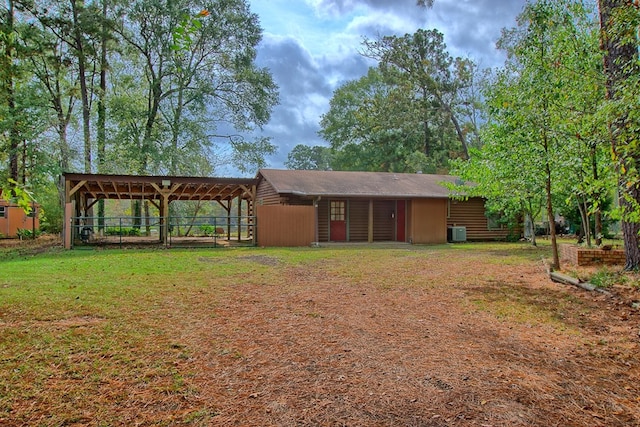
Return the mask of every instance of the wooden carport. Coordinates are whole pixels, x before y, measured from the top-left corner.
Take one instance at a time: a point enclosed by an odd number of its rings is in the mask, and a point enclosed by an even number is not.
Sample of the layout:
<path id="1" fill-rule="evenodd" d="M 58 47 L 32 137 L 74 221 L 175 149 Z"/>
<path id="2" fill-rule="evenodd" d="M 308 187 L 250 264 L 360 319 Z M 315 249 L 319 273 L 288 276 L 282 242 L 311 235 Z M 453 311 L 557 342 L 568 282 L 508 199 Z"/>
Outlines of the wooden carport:
<path id="1" fill-rule="evenodd" d="M 147 200 L 158 209 L 161 226 L 161 241 L 166 245 L 168 237 L 167 219 L 170 203 L 175 200 L 196 201 L 216 201 L 230 213 L 232 199 L 238 199 L 238 216 L 241 216 L 242 200 L 246 201 L 247 214 L 252 215 L 254 207 L 257 182 L 256 178 L 224 178 L 200 177 L 118 175 L 66 173 L 62 175 L 65 183 L 65 204 L 64 243 L 67 248 L 71 248 L 73 218 L 88 216 L 88 212 L 99 200 L 110 199 Z"/>

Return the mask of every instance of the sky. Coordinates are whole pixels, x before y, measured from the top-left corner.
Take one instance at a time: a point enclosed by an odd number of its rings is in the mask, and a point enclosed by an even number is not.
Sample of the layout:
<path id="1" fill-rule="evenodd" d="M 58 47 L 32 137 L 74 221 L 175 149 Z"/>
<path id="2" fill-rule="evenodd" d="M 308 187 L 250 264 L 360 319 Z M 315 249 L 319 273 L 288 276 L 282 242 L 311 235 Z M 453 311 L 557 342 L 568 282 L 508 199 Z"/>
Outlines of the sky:
<path id="1" fill-rule="evenodd" d="M 258 15 L 264 36 L 258 47 L 257 66 L 268 68 L 279 88 L 280 104 L 273 109 L 270 122 L 260 131 L 259 135 L 270 137 L 278 152 L 267 158 L 269 168 L 283 168 L 289 152 L 297 145 L 328 145 L 318 134 L 321 117 L 327 110 L 334 91 L 347 81 L 355 80 L 366 74 L 368 68 L 376 65 L 360 55 L 363 38 L 375 39 L 379 36 L 411 34 L 418 29 L 437 29 L 443 33 L 450 55 L 472 58 L 481 68 L 500 66 L 504 60 L 503 53 L 494 48 L 503 28 L 515 27 L 517 15 L 521 12 L 526 0 L 436 0 L 433 9 L 418 8 L 415 0 L 249 0 L 251 11 Z"/>

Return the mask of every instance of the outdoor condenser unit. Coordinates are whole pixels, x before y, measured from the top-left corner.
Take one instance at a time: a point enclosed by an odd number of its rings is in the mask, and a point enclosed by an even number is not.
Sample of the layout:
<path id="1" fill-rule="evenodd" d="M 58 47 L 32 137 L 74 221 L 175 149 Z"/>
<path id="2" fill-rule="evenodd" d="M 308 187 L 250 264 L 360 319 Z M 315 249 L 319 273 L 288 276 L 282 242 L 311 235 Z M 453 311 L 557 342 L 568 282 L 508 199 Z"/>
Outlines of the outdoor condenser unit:
<path id="1" fill-rule="evenodd" d="M 462 226 L 454 226 L 452 227 L 451 228 L 451 241 L 454 242 L 464 242 L 467 240 L 466 237 L 466 227 Z"/>

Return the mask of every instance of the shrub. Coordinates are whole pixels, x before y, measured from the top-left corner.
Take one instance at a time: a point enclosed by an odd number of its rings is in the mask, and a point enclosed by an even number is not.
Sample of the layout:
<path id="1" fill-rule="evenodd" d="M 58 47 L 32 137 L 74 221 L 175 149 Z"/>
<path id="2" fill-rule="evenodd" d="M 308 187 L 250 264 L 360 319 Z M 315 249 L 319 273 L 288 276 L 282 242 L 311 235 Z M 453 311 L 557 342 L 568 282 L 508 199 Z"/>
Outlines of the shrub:
<path id="1" fill-rule="evenodd" d="M 135 227 L 107 227 L 105 230 L 105 234 L 109 236 L 140 236 L 140 229 Z"/>
<path id="2" fill-rule="evenodd" d="M 211 236 L 213 235 L 215 230 L 213 226 L 211 225 L 203 224 L 205 225 L 200 225 L 199 228 L 202 235 L 207 236 Z"/>
<path id="3" fill-rule="evenodd" d="M 28 229 L 24 229 L 18 228 L 16 233 L 18 238 L 22 239 L 20 240 L 27 239 L 35 238 L 39 236 L 40 236 L 41 232 L 39 229 L 34 230 Z"/>
<path id="4" fill-rule="evenodd" d="M 627 279 L 624 275 L 611 269 L 607 268 L 602 268 L 597 271 L 591 276 L 590 283 L 598 287 L 603 288 L 608 288 L 616 284 L 624 284 Z"/>

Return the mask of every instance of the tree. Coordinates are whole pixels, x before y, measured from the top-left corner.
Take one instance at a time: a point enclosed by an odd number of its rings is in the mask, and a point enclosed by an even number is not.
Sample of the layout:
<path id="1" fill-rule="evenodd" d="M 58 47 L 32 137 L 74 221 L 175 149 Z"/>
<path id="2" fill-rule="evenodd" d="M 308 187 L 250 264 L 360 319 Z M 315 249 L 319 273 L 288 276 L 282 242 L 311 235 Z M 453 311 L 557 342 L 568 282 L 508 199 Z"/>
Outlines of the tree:
<path id="1" fill-rule="evenodd" d="M 419 30 L 413 34 L 408 34 L 402 37 L 386 36 L 374 41 L 365 40 L 365 56 L 378 60 L 382 71 L 386 75 L 392 73 L 405 83 L 407 91 L 413 95 L 423 128 L 424 152 L 428 158 L 431 154 L 431 146 L 434 142 L 431 137 L 430 124 L 434 116 L 442 116 L 450 123 L 460 144 L 461 156 L 468 159 L 468 142 L 460 114 L 460 106 L 471 104 L 471 100 L 463 98 L 464 90 L 470 86 L 475 66 L 469 59 L 453 58 L 447 52 L 443 34 L 436 30 Z"/>
<path id="2" fill-rule="evenodd" d="M 300 144 L 295 146 L 289 154 L 285 163 L 285 166 L 290 169 L 301 170 L 331 170 L 331 158 L 332 156 L 330 148 L 321 146 L 314 146 L 312 147 Z"/>
<path id="3" fill-rule="evenodd" d="M 335 91 L 330 103 L 330 110 L 322 116 L 320 133 L 330 144 L 334 154 L 332 165 L 334 169 L 405 172 L 434 172 L 446 170 L 450 152 L 455 150 L 455 138 L 446 118 L 435 109 L 428 111 L 429 117 L 426 127 L 423 110 L 417 102 L 412 86 L 397 73 L 385 73 L 378 67 L 369 69 L 368 73 L 360 79 L 346 83 Z M 428 150 L 425 150 L 425 140 L 428 140 Z"/>
<path id="4" fill-rule="evenodd" d="M 6 4 L 6 10 L 2 11 L 2 18 L 0 31 L 2 52 L 0 69 L 2 73 L 1 86 L 2 103 L 6 112 L 2 130 L 5 134 L 8 141 L 9 177 L 14 183 L 19 181 L 18 169 L 19 131 L 15 96 L 15 81 L 17 78 L 17 70 L 15 65 L 17 34 L 15 22 L 15 4 L 13 0 L 9 0 Z"/>
<path id="5" fill-rule="evenodd" d="M 581 2 L 541 0 L 527 5 L 518 18 L 518 27 L 503 32 L 499 45 L 508 55 L 506 66 L 484 93 L 487 101 L 489 120 L 484 129 L 484 146 L 477 159 L 471 158 L 470 164 L 458 167 L 464 175 L 480 183 L 479 189 L 485 189 L 490 197 L 502 207 L 519 206 L 527 216 L 534 217 L 541 195 L 544 195 L 545 215 L 551 234 L 554 268 L 559 266 L 555 227 L 555 209 L 562 187 L 569 188 L 578 194 L 581 206 L 595 205 L 602 199 L 603 189 L 590 193 L 585 190 L 596 181 L 589 175 L 593 164 L 600 158 L 596 149 L 599 139 L 595 114 L 599 107 L 597 85 L 598 72 L 595 53 L 594 26 Z M 508 193 L 515 194 L 510 203 Z"/>
<path id="6" fill-rule="evenodd" d="M 147 107 L 140 105 L 131 106 L 137 109 L 144 107 L 144 123 L 133 123 L 126 128 L 136 129 L 140 156 L 135 161 L 141 174 L 147 173 L 153 161 L 153 168 L 177 172 L 181 167 L 193 165 L 186 162 L 179 166 L 178 161 L 182 156 L 190 157 L 187 150 L 191 149 L 206 158 L 211 157 L 207 151 L 216 140 L 225 140 L 231 147 L 235 158 L 248 159 L 248 164 L 255 164 L 256 156 L 260 157 L 276 149 L 261 137 L 250 143 L 237 135 L 236 130 L 252 130 L 265 124 L 269 120 L 271 108 L 277 101 L 277 89 L 268 71 L 255 67 L 256 46 L 260 39 L 260 29 L 255 15 L 250 13 L 245 0 L 215 0 L 204 4 L 193 2 L 168 2 L 160 0 L 139 0 L 122 13 L 126 18 L 121 27 L 120 32 L 131 48 L 131 62 L 122 72 L 129 89 L 146 88 Z M 196 16 L 203 10 L 208 12 L 194 22 L 190 17 Z M 136 120 L 136 113 L 127 115 L 130 120 Z M 124 99 L 119 105 L 126 107 L 128 101 Z M 126 73 L 130 69 L 143 71 Z M 233 128 L 232 133 L 223 129 Z M 178 141 L 185 141 L 179 147 Z M 127 98 L 131 95 L 122 93 Z"/>
<path id="7" fill-rule="evenodd" d="M 610 130 L 611 147 L 618 176 L 618 188 L 626 259 L 625 270 L 635 270 L 640 267 L 640 132 L 640 115 L 639 110 L 640 88 L 640 65 L 638 61 L 638 44 L 637 32 L 640 25 L 640 13 L 638 3 L 624 0 L 598 0 L 601 31 L 601 45 L 603 50 L 604 68 L 607 77 L 606 88 L 609 105 L 607 111 Z"/>

